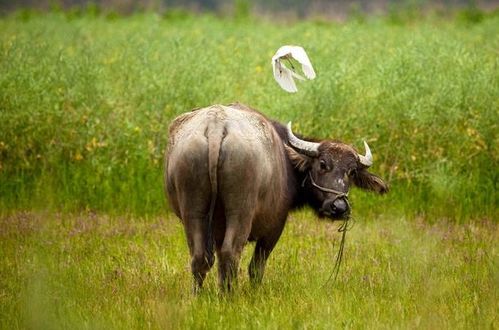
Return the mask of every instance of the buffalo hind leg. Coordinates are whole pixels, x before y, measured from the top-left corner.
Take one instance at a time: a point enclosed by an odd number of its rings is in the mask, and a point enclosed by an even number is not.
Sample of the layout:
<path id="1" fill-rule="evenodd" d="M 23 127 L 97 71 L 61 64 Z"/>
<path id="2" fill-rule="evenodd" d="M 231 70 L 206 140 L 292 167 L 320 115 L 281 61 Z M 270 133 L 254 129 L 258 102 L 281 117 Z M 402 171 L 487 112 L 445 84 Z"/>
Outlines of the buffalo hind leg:
<path id="1" fill-rule="evenodd" d="M 187 221 L 188 225 L 186 227 L 186 235 L 188 239 L 189 250 L 191 257 L 191 270 L 194 280 L 194 284 L 193 289 L 194 293 L 198 293 L 202 287 L 205 278 L 207 273 L 211 268 L 213 266 L 214 260 L 213 250 L 210 251 L 206 243 L 206 224 L 204 218 L 200 218 L 192 219 L 192 218 Z"/>
<path id="2" fill-rule="evenodd" d="M 222 291 L 231 291 L 232 287 L 232 283 L 237 277 L 238 268 L 242 250 L 247 241 L 251 227 L 251 217 L 248 218 L 240 216 L 227 217 L 226 230 L 222 246 L 217 250 L 219 283 Z"/>

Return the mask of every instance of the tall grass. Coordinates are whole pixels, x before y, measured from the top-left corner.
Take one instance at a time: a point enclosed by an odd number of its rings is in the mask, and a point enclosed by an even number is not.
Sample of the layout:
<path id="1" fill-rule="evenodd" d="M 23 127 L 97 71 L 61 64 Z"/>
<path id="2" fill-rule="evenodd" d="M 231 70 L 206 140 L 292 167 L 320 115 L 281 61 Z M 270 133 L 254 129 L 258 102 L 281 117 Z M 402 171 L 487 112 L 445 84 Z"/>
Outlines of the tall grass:
<path id="1" fill-rule="evenodd" d="M 5 210 L 50 208 L 61 210 L 95 209 L 110 212 L 160 213 L 164 210 L 165 202 L 162 190 L 162 160 L 169 120 L 195 107 L 238 100 L 248 104 L 281 121 L 293 120 L 299 133 L 322 138 L 339 138 L 360 147 L 363 138 L 373 147 L 375 162 L 373 170 L 389 181 L 393 192 L 383 199 L 358 192 L 353 199 L 359 204 L 355 211 L 362 215 L 376 214 L 378 208 L 389 209 L 411 217 L 417 214 L 433 219 L 495 218 L 497 214 L 499 74 L 499 17 L 491 15 L 474 23 L 457 19 L 424 19 L 402 22 L 379 18 L 353 21 L 341 24 L 313 21 L 279 24 L 249 19 L 238 21 L 203 15 L 164 18 L 154 14 L 141 14 L 126 18 L 58 13 L 41 15 L 25 13 L 0 18 L 0 207 Z M 300 85 L 297 95 L 286 94 L 273 80 L 269 60 L 276 49 L 283 44 L 298 44 L 305 47 L 318 74 L 316 80 Z"/>

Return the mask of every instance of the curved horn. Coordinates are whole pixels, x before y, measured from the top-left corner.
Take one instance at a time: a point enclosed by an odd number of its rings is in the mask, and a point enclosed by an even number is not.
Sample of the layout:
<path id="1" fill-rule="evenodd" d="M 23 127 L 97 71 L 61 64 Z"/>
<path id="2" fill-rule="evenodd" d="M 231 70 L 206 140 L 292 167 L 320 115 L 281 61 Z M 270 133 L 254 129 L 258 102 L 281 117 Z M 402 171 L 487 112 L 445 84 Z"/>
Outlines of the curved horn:
<path id="1" fill-rule="evenodd" d="M 291 128 L 291 122 L 288 122 L 287 127 L 287 133 L 289 141 L 290 144 L 299 151 L 309 156 L 313 156 L 313 157 L 318 155 L 318 148 L 320 144 L 318 143 L 301 140 L 294 135 Z"/>
<path id="2" fill-rule="evenodd" d="M 370 167 L 373 163 L 373 159 L 371 151 L 366 141 L 364 141 L 365 151 L 366 149 L 365 156 L 359 154 L 359 160 L 361 164 L 367 167 Z"/>

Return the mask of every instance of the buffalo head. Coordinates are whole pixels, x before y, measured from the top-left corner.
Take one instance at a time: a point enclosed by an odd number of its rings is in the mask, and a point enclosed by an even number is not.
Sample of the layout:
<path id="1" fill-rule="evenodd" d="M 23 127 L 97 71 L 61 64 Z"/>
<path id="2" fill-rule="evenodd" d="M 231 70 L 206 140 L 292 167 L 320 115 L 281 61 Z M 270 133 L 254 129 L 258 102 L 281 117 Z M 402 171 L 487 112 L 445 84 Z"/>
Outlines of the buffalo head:
<path id="1" fill-rule="evenodd" d="M 332 219 L 344 219 L 348 218 L 350 211 L 348 196 L 349 189 L 352 184 L 360 188 L 376 192 L 382 194 L 388 191 L 388 187 L 382 179 L 366 170 L 372 165 L 372 154 L 366 142 L 364 144 L 366 150 L 365 155 L 361 155 L 352 147 L 339 141 L 327 140 L 320 142 L 312 142 L 303 140 L 295 136 L 291 129 L 291 123 L 287 125 L 287 136 L 291 147 L 286 148 L 291 161 L 298 171 L 303 173 L 303 181 L 301 185 L 307 194 L 307 200 L 321 216 L 325 216 Z"/>

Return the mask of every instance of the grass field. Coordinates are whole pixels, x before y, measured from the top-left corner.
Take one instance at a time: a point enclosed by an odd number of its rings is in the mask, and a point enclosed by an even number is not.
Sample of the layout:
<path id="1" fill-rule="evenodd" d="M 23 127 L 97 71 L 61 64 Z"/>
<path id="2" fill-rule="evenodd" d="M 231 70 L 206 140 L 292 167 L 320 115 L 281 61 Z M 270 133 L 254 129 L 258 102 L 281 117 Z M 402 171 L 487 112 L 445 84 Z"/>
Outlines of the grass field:
<path id="1" fill-rule="evenodd" d="M 340 24 L 318 20 L 273 23 L 255 18 L 234 19 L 210 16 L 138 14 L 128 17 L 76 12 L 36 13 L 25 11 L 0 18 L 0 328 L 299 328 L 499 328 L 497 191 L 499 155 L 499 15 L 490 13 L 472 19 L 467 16 L 404 18 L 385 17 L 354 19 Z M 219 296 L 213 271 L 209 275 L 206 290 L 197 298 L 190 294 L 191 280 L 187 248 L 181 225 L 168 210 L 162 187 L 162 162 L 168 124 L 176 115 L 196 107 L 239 100 L 282 122 L 293 121 L 296 131 L 309 136 L 338 138 L 361 148 L 363 138 L 369 142 L 374 154 L 373 171 L 389 181 L 391 192 L 382 197 L 354 190 L 351 196 L 355 225 L 347 234 L 345 257 L 337 282 L 325 284 L 332 271 L 340 237 L 335 224 L 318 221 L 310 211 L 294 212 L 269 262 L 262 287 L 252 289 L 243 268 L 234 295 Z M 269 58 L 281 44 L 304 45 L 318 74 L 316 80 L 299 85 L 298 94 L 285 94 L 273 80 Z M 242 264 L 246 268 L 251 250 L 246 249 Z"/>
<path id="2" fill-rule="evenodd" d="M 104 328 L 245 328 L 252 329 L 271 328 L 362 328 L 497 329 L 499 325 L 497 314 L 499 268 L 497 244 L 499 233 L 496 222 L 479 222 L 459 225 L 443 222 L 430 226 L 424 221 L 384 216 L 374 219 L 358 219 L 355 225 L 347 234 L 345 257 L 338 279 L 334 284 L 328 281 L 341 235 L 335 231 L 338 225 L 317 221 L 311 213 L 303 212 L 292 216 L 285 231 L 270 260 L 262 287 L 251 288 L 246 271 L 252 249 L 248 246 L 244 253 L 238 286 L 232 295 L 220 296 L 217 290 L 215 271 L 209 272 L 204 293 L 197 297 L 192 295 L 188 253 L 182 227 L 173 217 L 149 218 L 112 217 L 90 213 L 73 216 L 49 213 L 21 213 L 0 218 L 0 284 L 3 289 L 0 298 L 0 327 L 5 329 L 22 328 Z"/>

